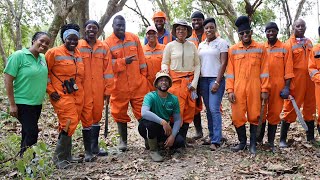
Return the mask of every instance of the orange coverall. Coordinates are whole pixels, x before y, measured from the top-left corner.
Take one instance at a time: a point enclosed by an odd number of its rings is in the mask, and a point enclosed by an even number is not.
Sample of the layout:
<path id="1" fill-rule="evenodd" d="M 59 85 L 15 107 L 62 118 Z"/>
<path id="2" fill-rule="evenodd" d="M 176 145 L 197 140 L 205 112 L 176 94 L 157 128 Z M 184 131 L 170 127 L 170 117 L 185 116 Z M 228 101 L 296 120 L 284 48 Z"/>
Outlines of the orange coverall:
<path id="1" fill-rule="evenodd" d="M 305 121 L 313 121 L 314 119 L 313 114 L 317 113 L 316 112 L 315 91 L 315 85 L 312 81 L 309 75 L 308 70 L 308 63 L 311 51 L 312 51 L 312 43 L 309 39 L 305 44 L 298 44 L 294 35 L 292 35 L 286 43 L 291 49 L 292 53 L 293 67 L 294 78 L 291 83 L 294 88 L 294 97 L 299 108 L 303 105 L 303 115 Z M 297 116 L 290 100 L 285 100 L 284 105 L 284 115 L 283 119 L 289 123 L 295 122 Z"/>
<path id="2" fill-rule="evenodd" d="M 180 108 L 180 112 L 181 116 L 183 119 L 181 123 L 189 123 L 189 124 L 193 121 L 195 113 L 195 107 L 196 105 L 195 100 L 192 100 L 190 91 L 188 89 L 188 84 L 191 83 L 194 77 L 194 73 L 192 72 L 179 72 L 171 71 L 170 69 L 169 74 L 172 79 L 172 87 L 167 91 L 177 96 L 178 98 Z"/>
<path id="3" fill-rule="evenodd" d="M 320 67 L 320 44 L 319 44 L 314 47 L 310 54 L 309 62 L 308 67 L 309 73 L 312 81 L 314 81 L 315 86 L 315 90 L 316 102 L 318 113 L 318 119 L 317 121 L 318 125 L 319 128 L 320 124 L 320 115 L 319 117 L 320 109 L 320 71 L 319 73 Z"/>
<path id="4" fill-rule="evenodd" d="M 196 45 L 197 49 L 200 43 L 198 39 L 198 37 L 196 33 L 195 34 L 195 30 L 192 30 L 192 35 L 188 38 L 187 39 L 187 40 L 192 42 Z M 202 35 L 201 42 L 205 40 L 206 39 L 206 35 L 204 32 Z"/>
<path id="5" fill-rule="evenodd" d="M 104 77 L 104 73 L 107 67 L 108 61 L 107 54 L 109 50 L 107 48 L 105 44 L 101 41 L 97 39 L 93 47 L 88 44 L 86 40 L 79 40 L 78 47 L 80 51 L 82 56 L 85 69 L 84 82 L 84 87 L 85 91 L 84 102 L 85 105 L 82 112 L 81 117 L 83 127 L 89 127 L 93 124 L 97 124 L 101 120 L 104 102 L 104 94 L 105 86 Z"/>
<path id="6" fill-rule="evenodd" d="M 265 48 L 267 49 L 267 54 L 266 58 L 268 59 L 270 79 L 269 80 L 270 83 L 269 96 L 266 113 L 268 122 L 272 125 L 276 125 L 280 123 L 281 119 L 280 118 L 280 114 L 282 110 L 284 101 L 280 96 L 280 92 L 285 86 L 285 80 L 289 79 L 294 77 L 293 70 L 293 66 L 292 57 L 291 53 L 290 48 L 280 41 L 278 39 L 277 42 L 272 46 L 269 45 L 267 41 L 265 44 Z"/>
<path id="7" fill-rule="evenodd" d="M 160 71 L 161 69 L 162 55 L 163 57 L 163 51 L 165 47 L 165 45 L 157 43 L 156 47 L 154 49 L 152 48 L 147 44 L 144 46 L 143 47 L 144 54 L 148 69 L 147 76 L 149 90 L 152 91 L 156 90 L 156 89 L 153 84 L 154 82 L 156 73 Z"/>
<path id="8" fill-rule="evenodd" d="M 123 41 L 117 38 L 114 33 L 108 37 L 105 41 L 111 51 L 108 64 L 107 71 L 105 75 L 108 84 L 106 90 L 106 95 L 111 95 L 110 99 L 111 109 L 111 113 L 115 121 L 123 123 L 130 122 L 130 118 L 127 113 L 129 101 L 131 105 L 133 113 L 137 120 L 141 120 L 141 109 L 144 96 L 149 91 L 146 78 L 147 72 L 147 67 L 145 59 L 143 50 L 138 37 L 132 33 L 126 32 L 125 34 L 125 38 Z M 126 64 L 125 57 L 131 56 L 136 54 L 136 60 L 130 64 Z"/>
<path id="9" fill-rule="evenodd" d="M 237 128 L 243 125 L 248 121 L 252 124 L 257 125 L 261 107 L 261 92 L 268 92 L 269 84 L 269 80 L 268 61 L 266 57 L 266 50 L 263 44 L 260 44 L 252 40 L 252 43 L 247 47 L 243 46 L 241 41 L 230 48 L 229 51 L 226 80 L 226 89 L 228 93 L 233 92 L 235 95 L 236 101 L 232 105 L 232 121 L 236 128 Z"/>
<path id="10" fill-rule="evenodd" d="M 51 104 L 53 105 L 54 109 L 58 116 L 59 122 L 59 132 L 66 127 L 68 121 L 70 121 L 70 124 L 68 128 L 68 135 L 72 136 L 79 122 L 84 103 L 84 90 L 83 86 L 84 72 L 84 66 L 80 52 L 76 47 L 73 55 L 68 51 L 64 44 L 60 46 L 49 49 L 45 55 L 48 67 L 48 79 L 47 92 L 49 95 L 54 92 L 56 92 L 60 95 L 60 99 L 57 101 L 53 101 L 50 97 Z M 74 78 L 78 87 L 78 90 L 70 94 L 67 93 L 66 88 L 62 86 L 64 80 L 70 80 L 70 78 Z"/>

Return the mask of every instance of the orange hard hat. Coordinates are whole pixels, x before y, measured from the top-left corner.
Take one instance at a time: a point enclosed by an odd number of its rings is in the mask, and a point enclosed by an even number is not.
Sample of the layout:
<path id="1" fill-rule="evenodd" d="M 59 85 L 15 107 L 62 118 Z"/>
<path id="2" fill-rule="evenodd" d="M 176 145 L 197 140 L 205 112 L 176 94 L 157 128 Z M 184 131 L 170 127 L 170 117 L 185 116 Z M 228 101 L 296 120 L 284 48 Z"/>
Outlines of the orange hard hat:
<path id="1" fill-rule="evenodd" d="M 164 13 L 165 12 L 160 11 L 156 12 L 153 16 L 152 19 L 154 21 L 155 18 L 164 18 L 166 21 L 166 14 Z"/>

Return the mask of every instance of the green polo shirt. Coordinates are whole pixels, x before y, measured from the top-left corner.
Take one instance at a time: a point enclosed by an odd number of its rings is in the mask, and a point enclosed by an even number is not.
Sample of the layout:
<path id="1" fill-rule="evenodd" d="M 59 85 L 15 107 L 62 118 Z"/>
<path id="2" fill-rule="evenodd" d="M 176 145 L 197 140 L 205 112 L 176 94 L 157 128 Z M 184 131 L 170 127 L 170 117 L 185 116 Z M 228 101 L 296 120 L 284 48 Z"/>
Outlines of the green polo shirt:
<path id="1" fill-rule="evenodd" d="M 176 113 L 180 114 L 180 109 L 178 100 L 177 96 L 174 95 L 170 93 L 167 94 L 169 95 L 165 98 L 161 98 L 158 94 L 157 91 L 152 91 L 145 95 L 143 103 L 143 106 L 147 106 L 150 107 L 150 111 L 154 113 L 161 118 L 167 121 L 167 122 L 170 121 L 170 117 L 171 117 Z"/>
<path id="2" fill-rule="evenodd" d="M 14 77 L 13 85 L 14 91 L 14 99 L 16 104 L 37 105 L 41 105 L 44 99 L 46 91 L 48 76 L 48 71 L 45 58 L 43 54 L 39 55 L 38 59 L 35 58 L 31 52 L 28 49 L 24 48 L 15 52 L 9 56 L 7 64 L 4 70 L 4 72 Z"/>

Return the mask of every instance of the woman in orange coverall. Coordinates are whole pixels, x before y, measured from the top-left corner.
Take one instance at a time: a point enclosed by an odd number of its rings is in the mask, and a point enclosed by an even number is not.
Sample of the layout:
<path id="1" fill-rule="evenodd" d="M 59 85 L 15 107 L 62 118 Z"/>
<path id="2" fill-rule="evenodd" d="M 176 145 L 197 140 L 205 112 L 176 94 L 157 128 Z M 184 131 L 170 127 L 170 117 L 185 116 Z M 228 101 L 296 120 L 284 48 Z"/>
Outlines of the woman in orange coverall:
<path id="1" fill-rule="evenodd" d="M 156 73 L 160 71 L 161 69 L 161 65 L 163 53 L 163 51 L 165 47 L 166 46 L 157 42 L 157 31 L 156 27 L 152 26 L 149 26 L 146 31 L 146 37 L 148 41 L 148 42 L 143 48 L 144 53 L 148 69 L 147 76 L 149 91 L 153 91 L 157 89 L 153 86 L 153 83 L 155 79 Z"/>
<path id="2" fill-rule="evenodd" d="M 53 105 L 54 109 L 58 116 L 59 122 L 59 136 L 56 148 L 54 153 L 53 160 L 58 169 L 69 167 L 71 162 L 79 162 L 82 160 L 71 156 L 72 141 L 71 137 L 75 131 L 78 124 L 83 105 L 84 95 L 83 85 L 82 85 L 84 74 L 84 67 L 80 53 L 77 48 L 79 36 L 79 26 L 75 24 L 66 24 L 61 29 L 61 37 L 64 44 L 60 46 L 50 49 L 45 55 L 48 67 L 48 78 L 47 93 L 49 94 L 51 103 Z"/>

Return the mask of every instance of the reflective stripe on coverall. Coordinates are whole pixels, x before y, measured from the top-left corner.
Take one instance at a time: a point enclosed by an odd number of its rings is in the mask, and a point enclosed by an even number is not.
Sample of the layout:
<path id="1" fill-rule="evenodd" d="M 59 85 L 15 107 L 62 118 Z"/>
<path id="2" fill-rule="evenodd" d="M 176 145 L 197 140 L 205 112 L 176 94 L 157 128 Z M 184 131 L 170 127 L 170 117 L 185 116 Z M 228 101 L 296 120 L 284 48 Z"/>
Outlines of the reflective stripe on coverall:
<path id="1" fill-rule="evenodd" d="M 229 50 L 229 58 L 227 67 L 226 84 L 227 93 L 234 92 L 236 100 L 232 105 L 232 121 L 236 128 L 237 128 L 243 125 L 248 121 L 252 124 L 257 125 L 261 107 L 261 92 L 268 92 L 269 84 L 269 80 L 268 61 L 266 57 L 266 51 L 263 44 L 260 44 L 252 40 L 252 43 L 247 47 L 243 46 L 242 41 L 232 46 Z"/>
<path id="2" fill-rule="evenodd" d="M 97 39 L 93 47 L 88 44 L 86 40 L 79 40 L 78 48 L 82 56 L 85 69 L 84 81 L 83 85 L 85 90 L 84 103 L 85 104 L 82 112 L 81 119 L 82 123 L 84 127 L 88 127 L 93 124 L 97 124 L 101 120 L 104 102 L 104 93 L 105 87 L 104 76 L 104 72 L 107 66 L 108 60 L 107 56 L 108 50 L 105 44 L 101 41 Z"/>
<path id="3" fill-rule="evenodd" d="M 132 33 L 126 32 L 125 37 L 123 41 L 117 38 L 114 33 L 108 37 L 105 41 L 111 51 L 108 64 L 107 71 L 105 74 L 107 81 L 110 84 L 106 86 L 106 94 L 111 94 L 110 100 L 111 108 L 111 113 L 116 123 L 117 122 L 121 122 L 123 123 L 130 122 L 130 118 L 127 113 L 128 107 L 129 102 L 130 102 L 134 115 L 137 120 L 141 120 L 141 108 L 144 96 L 148 92 L 149 92 L 146 78 L 147 72 L 147 66 L 145 60 L 144 53 L 138 37 Z M 131 56 L 136 54 L 136 60 L 130 64 L 126 64 L 125 57 Z"/>
<path id="4" fill-rule="evenodd" d="M 65 44 L 48 50 L 45 56 L 47 62 L 48 68 L 48 79 L 47 92 L 49 95 L 54 92 L 56 92 L 60 95 L 60 99 L 57 101 L 53 101 L 50 97 L 50 101 L 54 108 L 54 109 L 58 116 L 59 122 L 59 132 L 66 127 L 68 121 L 70 120 L 70 124 L 68 128 L 68 135 L 72 136 L 75 131 L 78 124 L 83 107 L 84 101 L 84 91 L 83 87 L 84 71 L 84 65 L 82 61 L 81 55 L 78 49 L 76 48 L 73 55 L 66 49 Z M 70 80 L 70 78 L 74 78 L 78 87 L 77 91 L 70 94 L 67 93 L 66 89 L 62 85 L 63 80 Z"/>
<path id="5" fill-rule="evenodd" d="M 310 77 L 308 71 L 308 64 L 310 53 L 312 50 L 312 44 L 309 39 L 305 45 L 297 44 L 296 40 L 293 34 L 286 43 L 291 49 L 292 53 L 293 67 L 294 78 L 292 79 L 291 83 L 294 89 L 294 97 L 297 104 L 299 108 L 303 105 L 303 115 L 305 121 L 313 121 L 314 119 L 313 115 L 314 115 L 316 111 L 315 92 L 315 86 Z M 289 123 L 295 122 L 297 116 L 290 100 L 285 100 L 284 105 L 284 115 L 283 119 Z"/>
<path id="6" fill-rule="evenodd" d="M 293 70 L 293 65 L 291 52 L 289 47 L 288 47 L 283 43 L 277 39 L 277 42 L 272 46 L 269 45 L 267 41 L 265 44 L 265 48 L 267 49 L 267 54 L 266 58 L 268 59 L 269 71 L 270 76 L 269 80 L 270 84 L 268 104 L 264 107 L 268 108 L 266 112 L 268 123 L 272 125 L 276 125 L 280 123 L 281 119 L 280 118 L 280 114 L 282 110 L 284 101 L 280 96 L 280 92 L 285 86 L 285 80 L 289 79 L 294 77 Z"/>
<path id="7" fill-rule="evenodd" d="M 319 117 L 320 109 L 320 71 L 319 73 L 320 67 L 320 44 L 319 44 L 314 47 L 310 54 L 309 62 L 308 67 L 309 72 L 311 79 L 315 84 L 315 90 L 316 102 L 318 113 L 318 119 L 317 121 L 318 125 L 319 128 L 320 124 L 320 115 Z"/>
<path id="8" fill-rule="evenodd" d="M 148 86 L 150 91 L 152 91 L 156 90 L 156 89 L 153 84 L 153 83 L 155 79 L 156 73 L 160 71 L 161 69 L 161 64 L 163 55 L 163 51 L 166 45 L 160 44 L 157 41 L 157 44 L 155 48 L 154 49 L 152 48 L 147 44 L 144 46 L 143 47 L 145 58 L 147 65 L 148 72 L 147 73 Z"/>

